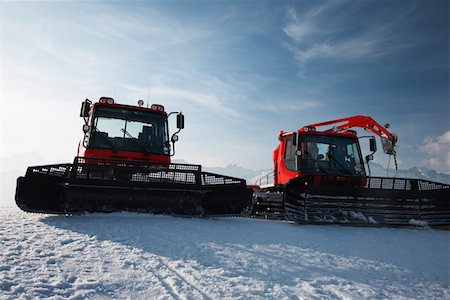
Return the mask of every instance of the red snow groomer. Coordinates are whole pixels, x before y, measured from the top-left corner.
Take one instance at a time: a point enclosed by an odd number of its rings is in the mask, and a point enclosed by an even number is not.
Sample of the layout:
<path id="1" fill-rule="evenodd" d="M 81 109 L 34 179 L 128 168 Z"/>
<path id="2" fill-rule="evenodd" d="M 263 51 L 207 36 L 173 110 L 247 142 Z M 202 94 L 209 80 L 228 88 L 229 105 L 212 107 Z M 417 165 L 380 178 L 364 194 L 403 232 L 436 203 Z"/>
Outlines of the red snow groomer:
<path id="1" fill-rule="evenodd" d="M 31 212 L 66 214 L 89 212 L 133 211 L 181 215 L 238 215 L 246 209 L 251 201 L 251 192 L 247 189 L 245 180 L 211 173 L 203 172 L 200 165 L 182 164 L 171 163 L 171 157 L 174 153 L 175 143 L 178 139 L 177 133 L 184 128 L 184 115 L 180 113 L 167 113 L 162 105 L 154 104 L 149 108 L 143 107 L 143 100 L 138 101 L 139 106 L 117 104 L 112 98 L 102 97 L 96 104 L 86 99 L 82 104 L 80 115 L 85 121 L 83 128 L 84 135 L 78 146 L 78 154 L 73 163 L 28 167 L 25 177 L 18 177 L 15 200 L 18 206 L 24 211 Z M 168 119 L 172 114 L 176 114 L 177 130 L 169 139 Z"/>
<path id="2" fill-rule="evenodd" d="M 419 179 L 380 177 L 370 177 L 369 163 L 377 149 L 374 135 L 357 137 L 357 132 L 349 128 L 362 128 L 379 136 L 385 153 L 394 157 L 395 166 L 397 170 L 396 152 L 397 136 L 387 130 L 388 124 L 382 126 L 371 118 L 366 116 L 354 116 L 305 126 L 294 132 L 280 132 L 279 139 L 280 143 L 273 153 L 274 171 L 259 179 L 253 201 L 253 215 L 273 219 L 286 219 L 305 224 L 340 224 L 374 226 L 450 226 L 450 185 Z M 359 139 L 369 138 L 371 153 L 363 159 Z M 319 127 L 335 125 L 320 132 Z M 365 163 L 369 172 L 366 176 Z"/>

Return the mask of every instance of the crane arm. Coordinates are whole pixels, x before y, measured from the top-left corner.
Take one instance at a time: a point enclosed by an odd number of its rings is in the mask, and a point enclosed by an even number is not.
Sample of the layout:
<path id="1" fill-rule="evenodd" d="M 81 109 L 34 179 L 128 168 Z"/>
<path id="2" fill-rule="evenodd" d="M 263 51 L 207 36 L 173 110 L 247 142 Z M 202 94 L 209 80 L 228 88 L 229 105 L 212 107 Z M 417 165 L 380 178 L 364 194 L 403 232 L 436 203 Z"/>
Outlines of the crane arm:
<path id="1" fill-rule="evenodd" d="M 357 127 L 372 131 L 372 132 L 380 137 L 382 142 L 383 148 L 385 153 L 390 154 L 394 154 L 395 150 L 394 148 L 396 144 L 397 140 L 397 135 L 388 131 L 385 127 L 381 125 L 370 117 L 358 115 L 359 116 L 354 116 L 313 124 L 303 127 L 299 130 L 302 131 L 306 128 L 315 127 L 320 127 L 329 125 L 340 124 L 329 129 L 324 132 L 341 132 L 351 128 Z"/>

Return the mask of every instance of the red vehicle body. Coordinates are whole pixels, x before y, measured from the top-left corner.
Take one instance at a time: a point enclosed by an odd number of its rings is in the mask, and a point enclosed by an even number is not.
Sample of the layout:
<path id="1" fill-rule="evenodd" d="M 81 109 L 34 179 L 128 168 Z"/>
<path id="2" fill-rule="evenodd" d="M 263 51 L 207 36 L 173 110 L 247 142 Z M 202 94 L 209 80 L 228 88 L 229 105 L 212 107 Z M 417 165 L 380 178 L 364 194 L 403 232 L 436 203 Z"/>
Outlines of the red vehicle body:
<path id="1" fill-rule="evenodd" d="M 306 175 L 322 173 L 333 175 L 359 176 L 363 177 L 366 176 L 364 162 L 359 143 L 357 132 L 349 128 L 359 127 L 373 132 L 381 138 L 383 147 L 385 153 L 395 155 L 395 145 L 397 141 L 396 135 L 391 133 L 371 118 L 366 116 L 354 116 L 305 126 L 294 132 L 286 132 L 280 131 L 279 138 L 280 143 L 273 152 L 274 174 L 274 186 L 280 186 L 286 184 L 292 179 Z M 320 131 L 316 128 L 333 124 L 341 124 L 332 128 Z M 318 144 L 322 149 L 314 155 L 311 154 L 313 145 L 316 148 Z M 376 147 L 373 145 L 372 151 L 376 152 Z M 365 160 L 371 160 L 370 154 Z M 336 154 L 331 154 L 332 150 Z"/>
<path id="2" fill-rule="evenodd" d="M 98 103 L 84 102 L 80 116 L 84 117 L 86 123 L 83 127 L 84 135 L 78 146 L 77 157 L 128 160 L 136 160 L 166 163 L 170 163 L 170 145 L 167 121 L 168 115 L 164 110 L 162 105 L 154 104 L 149 108 L 141 106 L 133 106 L 114 103 L 113 98 L 102 97 Z M 127 126 L 133 125 L 133 133 L 128 132 Z M 96 141 L 96 136 L 100 136 Z"/>

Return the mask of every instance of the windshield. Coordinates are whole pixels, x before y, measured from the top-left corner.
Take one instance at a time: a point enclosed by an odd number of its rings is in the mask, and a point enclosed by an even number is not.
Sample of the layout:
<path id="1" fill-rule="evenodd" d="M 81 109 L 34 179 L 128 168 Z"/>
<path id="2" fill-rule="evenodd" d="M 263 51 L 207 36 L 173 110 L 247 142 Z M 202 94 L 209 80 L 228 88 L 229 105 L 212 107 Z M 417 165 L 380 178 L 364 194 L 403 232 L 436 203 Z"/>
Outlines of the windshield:
<path id="1" fill-rule="evenodd" d="M 155 113 L 111 106 L 109 107 L 101 106 L 97 106 L 94 112 L 94 118 L 92 124 L 92 133 L 89 145 L 90 148 L 97 148 L 110 149 L 114 151 L 128 151 L 158 154 L 169 154 L 169 147 L 166 117 Z"/>
<path id="2" fill-rule="evenodd" d="M 307 136 L 301 136 L 299 145 L 301 152 L 301 157 L 300 166 L 303 172 L 317 172 L 334 174 L 353 175 L 365 175 L 364 166 L 361 159 L 359 145 L 356 140 L 352 138 L 333 136 L 305 135 Z"/>

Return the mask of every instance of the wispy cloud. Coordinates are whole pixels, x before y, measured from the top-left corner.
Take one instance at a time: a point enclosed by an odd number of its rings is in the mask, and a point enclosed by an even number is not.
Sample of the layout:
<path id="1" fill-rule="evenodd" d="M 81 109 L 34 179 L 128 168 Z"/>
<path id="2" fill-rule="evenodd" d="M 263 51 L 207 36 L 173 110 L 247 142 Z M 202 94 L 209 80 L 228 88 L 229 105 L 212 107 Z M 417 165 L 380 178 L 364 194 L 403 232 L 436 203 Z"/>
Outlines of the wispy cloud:
<path id="1" fill-rule="evenodd" d="M 314 7 L 299 16 L 295 8 L 291 7 L 288 8 L 286 13 L 289 19 L 287 24 L 283 29 L 286 35 L 290 37 L 297 45 L 309 37 L 320 31 L 316 23 L 316 19 L 321 13 L 326 11 L 334 7 L 338 3 L 335 1 L 330 1 L 325 4 Z"/>
<path id="2" fill-rule="evenodd" d="M 287 24 L 281 29 L 291 41 L 285 45 L 292 53 L 295 59 L 301 64 L 314 60 L 325 59 L 334 59 L 351 60 L 382 56 L 396 51 L 400 48 L 410 46 L 406 44 L 392 43 L 395 39 L 396 34 L 393 28 L 409 13 L 411 9 L 399 15 L 397 19 L 387 21 L 380 25 L 367 27 L 360 25 L 357 22 L 351 23 L 348 18 L 343 21 L 334 16 L 338 11 L 342 12 L 349 8 L 349 3 L 340 1 L 330 1 L 322 5 L 314 7 L 300 15 L 293 7 L 287 9 Z M 330 25 L 324 25 L 324 23 L 333 24 L 330 29 Z"/>
<path id="3" fill-rule="evenodd" d="M 195 41 L 210 36 L 210 31 L 206 28 L 177 22 L 150 8 L 146 7 L 140 15 L 134 15 L 113 5 L 105 5 L 101 3 L 97 3 L 87 6 L 68 3 L 61 5 L 50 5 L 51 9 L 45 10 L 46 6 L 29 4 L 23 5 L 7 5 L 9 16 L 5 19 L 8 25 L 6 39 L 11 42 L 8 50 L 21 54 L 21 60 L 14 63 L 25 63 L 40 56 L 42 60 L 53 65 L 59 65 L 69 71 L 83 72 L 90 72 L 90 76 L 109 75 L 112 69 L 122 69 L 126 66 L 138 62 L 145 62 L 152 52 L 164 51 L 165 48 L 181 47 L 181 44 Z M 66 17 L 66 9 L 71 10 L 77 15 L 77 21 Z M 14 22 L 18 15 L 29 20 L 26 22 Z M 19 55 L 5 55 L 6 61 Z M 30 56 L 28 49 L 33 49 L 34 55 Z M 36 14 L 40 15 L 37 19 Z"/>
<path id="4" fill-rule="evenodd" d="M 313 25 L 311 21 L 307 18 L 300 19 L 296 12 L 294 8 L 290 8 L 287 10 L 287 14 L 290 20 L 283 29 L 284 33 L 297 45 L 306 39 L 306 38 L 314 33 L 316 29 Z"/>
<path id="5" fill-rule="evenodd" d="M 171 100 L 188 102 L 199 107 L 227 118 L 235 118 L 240 114 L 235 110 L 225 105 L 225 104 L 220 97 L 212 93 L 206 93 L 194 90 L 187 90 L 164 86 L 152 86 L 151 88 L 147 87 L 125 84 L 123 87 L 129 91 L 130 96 L 136 99 L 150 93 L 152 98 L 158 99 L 158 101 L 167 99 Z"/>
<path id="6" fill-rule="evenodd" d="M 318 108 L 323 107 L 323 105 L 320 101 L 314 100 L 305 100 L 301 99 L 291 100 L 285 100 L 285 98 L 281 104 L 280 101 L 272 101 L 262 102 L 258 104 L 258 109 L 263 111 L 272 112 L 277 114 L 281 114 L 286 115 L 287 112 L 296 112 L 305 111 Z"/>

